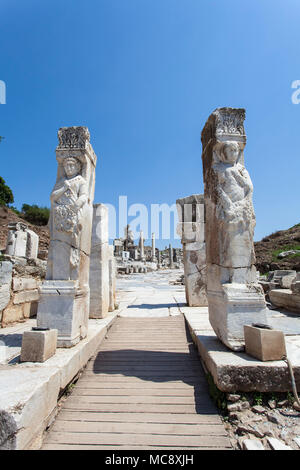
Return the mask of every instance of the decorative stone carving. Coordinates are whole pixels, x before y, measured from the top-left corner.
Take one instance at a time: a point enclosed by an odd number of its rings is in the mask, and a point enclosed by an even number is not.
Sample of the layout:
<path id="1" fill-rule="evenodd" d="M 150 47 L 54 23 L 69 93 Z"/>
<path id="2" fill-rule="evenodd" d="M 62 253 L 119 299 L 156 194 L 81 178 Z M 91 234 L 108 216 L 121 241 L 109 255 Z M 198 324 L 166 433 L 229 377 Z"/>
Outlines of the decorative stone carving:
<path id="1" fill-rule="evenodd" d="M 82 149 L 89 148 L 90 135 L 89 131 L 87 127 L 75 126 L 77 127 L 68 127 L 60 128 L 58 132 L 58 137 L 59 143 L 58 148 L 63 149 L 69 149 L 73 148 L 78 149 Z"/>
<path id="2" fill-rule="evenodd" d="M 207 276 L 207 291 L 210 321 L 217 335 L 226 345 L 235 350 L 241 350 L 244 346 L 244 338 L 243 325 L 255 322 L 266 323 L 266 306 L 262 289 L 257 282 L 253 241 L 253 236 L 255 224 L 255 216 L 252 201 L 253 186 L 248 173 L 244 166 L 244 156 L 243 152 L 246 142 L 244 127 L 245 109 L 219 108 L 211 114 L 202 132 L 203 160 L 204 191 L 206 219 L 205 229 Z"/>
<path id="3" fill-rule="evenodd" d="M 28 224 L 19 222 L 8 224 L 9 231 L 7 240 L 6 253 L 11 256 L 24 257 L 36 259 L 38 254 L 39 236 L 33 231 L 28 229 Z"/>
<path id="4" fill-rule="evenodd" d="M 89 308 L 89 277 L 93 204 L 95 177 L 96 156 L 89 142 L 89 130 L 85 127 L 60 128 L 58 134 L 59 144 L 56 150 L 56 156 L 58 164 L 57 178 L 56 183 L 50 197 L 51 201 L 51 207 L 49 224 L 50 232 L 50 242 L 48 258 L 46 280 L 40 288 L 41 296 L 38 309 L 38 326 L 58 329 L 58 347 L 71 347 L 87 335 Z"/>
<path id="5" fill-rule="evenodd" d="M 177 226 L 177 232 L 180 236 L 183 247 L 183 257 L 185 284 L 186 298 L 188 305 L 193 307 L 198 306 L 207 306 L 206 287 L 206 259 L 204 229 L 204 195 L 193 195 L 176 201 L 179 222 Z"/>

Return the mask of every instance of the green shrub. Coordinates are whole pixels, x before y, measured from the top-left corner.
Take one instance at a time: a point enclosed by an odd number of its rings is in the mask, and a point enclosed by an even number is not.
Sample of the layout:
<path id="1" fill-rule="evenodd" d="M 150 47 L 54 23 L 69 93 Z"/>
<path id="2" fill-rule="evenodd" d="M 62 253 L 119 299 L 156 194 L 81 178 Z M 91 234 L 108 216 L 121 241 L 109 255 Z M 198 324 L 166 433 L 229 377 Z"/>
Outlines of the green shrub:
<path id="1" fill-rule="evenodd" d="M 37 205 L 33 205 L 23 204 L 22 209 L 22 217 L 27 221 L 35 225 L 40 225 L 38 226 L 46 225 L 48 222 L 50 213 L 50 209 L 46 207 L 40 207 Z"/>
<path id="2" fill-rule="evenodd" d="M 14 202 L 14 197 L 12 191 L 9 186 L 6 185 L 5 181 L 1 176 L 0 179 L 0 205 L 5 206 L 6 206 Z"/>

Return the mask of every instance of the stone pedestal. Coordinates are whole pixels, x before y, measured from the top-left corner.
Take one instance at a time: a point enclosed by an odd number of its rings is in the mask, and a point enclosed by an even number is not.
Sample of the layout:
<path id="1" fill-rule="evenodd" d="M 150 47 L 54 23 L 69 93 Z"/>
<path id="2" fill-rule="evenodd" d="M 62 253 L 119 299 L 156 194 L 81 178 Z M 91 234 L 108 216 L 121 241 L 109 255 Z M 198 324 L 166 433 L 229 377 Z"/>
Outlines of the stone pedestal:
<path id="1" fill-rule="evenodd" d="M 283 357 L 286 356 L 286 348 L 284 335 L 282 331 L 270 329 L 266 329 L 249 325 L 245 325 L 244 328 L 245 343 L 246 353 L 262 361 L 277 361 L 282 360 Z"/>
<path id="2" fill-rule="evenodd" d="M 44 362 L 55 354 L 57 345 L 57 329 L 51 329 L 44 331 L 24 331 L 22 339 L 22 345 L 20 359 L 21 362 Z"/>
<path id="3" fill-rule="evenodd" d="M 89 281 L 90 289 L 90 318 L 103 318 L 109 313 L 109 261 L 110 257 L 108 239 L 108 208 L 102 204 L 95 204 L 94 207 L 93 218 L 92 241 L 90 261 L 90 277 Z"/>
<path id="4" fill-rule="evenodd" d="M 179 222 L 177 228 L 177 232 L 180 236 L 183 247 L 183 257 L 185 284 L 186 298 L 188 305 L 192 307 L 201 306 L 207 306 L 206 285 L 206 254 L 204 230 L 204 195 L 193 195 L 188 197 L 176 200 Z"/>
<path id="5" fill-rule="evenodd" d="M 50 242 L 47 267 L 46 280 L 40 288 L 40 300 L 38 308 L 37 321 L 38 326 L 58 329 L 58 347 L 71 347 L 87 335 L 89 312 L 89 276 L 94 193 L 96 156 L 89 142 L 90 136 L 87 127 L 71 127 L 69 128 L 61 128 L 58 133 L 59 144 L 56 150 L 56 156 L 58 163 L 58 168 L 56 184 L 51 194 L 51 207 L 49 224 L 50 232 Z"/>
<path id="6" fill-rule="evenodd" d="M 82 338 L 86 337 L 89 314 L 89 290 L 83 291 L 79 289 L 77 281 L 45 281 L 40 288 L 40 299 L 38 307 L 38 327 L 43 328 L 54 328 L 58 330 L 58 334 L 57 347 L 71 347 L 78 343 Z"/>
<path id="7" fill-rule="evenodd" d="M 223 343 L 233 350 L 244 350 L 244 324 L 267 323 L 266 314 L 266 306 L 262 288 L 257 281 L 253 240 L 255 217 L 252 201 L 253 185 L 244 164 L 244 149 L 246 142 L 244 126 L 245 111 L 243 109 L 221 108 L 214 111 L 208 119 L 201 136 L 203 151 L 202 157 L 203 163 L 205 210 L 205 226 L 207 281 L 207 294 L 209 309 L 209 319 L 214 330 Z"/>

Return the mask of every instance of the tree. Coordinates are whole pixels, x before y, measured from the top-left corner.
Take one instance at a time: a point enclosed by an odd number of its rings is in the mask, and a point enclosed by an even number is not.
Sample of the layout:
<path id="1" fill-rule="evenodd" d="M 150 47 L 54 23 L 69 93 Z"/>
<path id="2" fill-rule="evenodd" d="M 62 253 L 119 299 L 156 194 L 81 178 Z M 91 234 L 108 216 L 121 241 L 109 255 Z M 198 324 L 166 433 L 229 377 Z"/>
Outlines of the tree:
<path id="1" fill-rule="evenodd" d="M 22 209 L 22 218 L 23 218 L 27 221 L 33 224 L 41 226 L 42 225 L 46 225 L 48 222 L 49 217 L 50 213 L 50 209 L 46 207 L 40 207 L 36 205 L 23 204 Z"/>
<path id="2" fill-rule="evenodd" d="M 6 185 L 5 181 L 1 176 L 0 179 L 0 205 L 2 206 L 6 206 L 14 202 L 14 197 L 12 191 L 9 186 Z"/>

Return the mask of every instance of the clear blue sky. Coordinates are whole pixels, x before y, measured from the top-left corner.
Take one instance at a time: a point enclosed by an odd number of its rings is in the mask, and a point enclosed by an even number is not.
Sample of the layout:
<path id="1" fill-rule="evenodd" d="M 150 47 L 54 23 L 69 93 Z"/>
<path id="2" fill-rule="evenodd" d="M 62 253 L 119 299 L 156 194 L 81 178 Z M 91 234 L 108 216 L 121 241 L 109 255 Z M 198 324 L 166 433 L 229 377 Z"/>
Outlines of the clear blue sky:
<path id="1" fill-rule="evenodd" d="M 23 203 L 49 205 L 49 195 L 56 178 L 55 148 L 57 144 L 57 131 L 60 126 L 87 125 L 90 131 L 92 144 L 98 157 L 95 201 L 117 205 L 119 195 L 128 195 L 128 203 L 174 203 L 177 198 L 203 191 L 200 132 L 209 114 L 218 106 L 246 107 L 246 129 L 248 140 L 245 152 L 246 166 L 254 184 L 254 204 L 257 220 L 255 240 L 276 230 L 287 228 L 299 222 L 300 150 L 300 105 L 292 104 L 291 82 L 300 78 L 300 5 L 299 0 L 88 0 L 1 0 L 0 13 L 1 64 L 0 77 L 7 85 L 7 104 L 0 106 L 0 134 L 6 137 L 0 145 L 1 166 L 0 174 L 14 191 L 16 207 L 20 208 Z M 162 240 L 156 245 L 163 247 L 167 243 Z"/>

